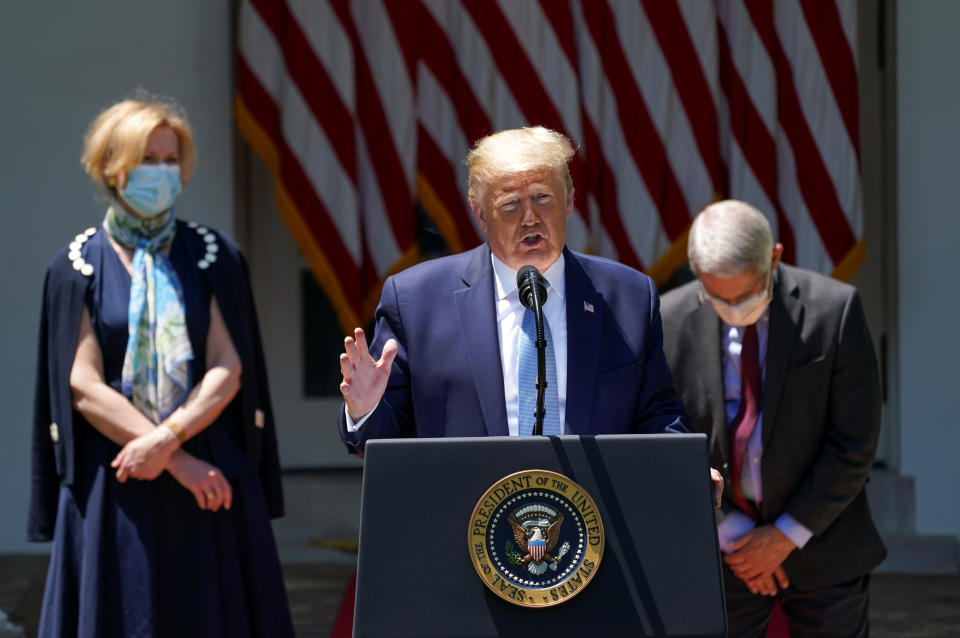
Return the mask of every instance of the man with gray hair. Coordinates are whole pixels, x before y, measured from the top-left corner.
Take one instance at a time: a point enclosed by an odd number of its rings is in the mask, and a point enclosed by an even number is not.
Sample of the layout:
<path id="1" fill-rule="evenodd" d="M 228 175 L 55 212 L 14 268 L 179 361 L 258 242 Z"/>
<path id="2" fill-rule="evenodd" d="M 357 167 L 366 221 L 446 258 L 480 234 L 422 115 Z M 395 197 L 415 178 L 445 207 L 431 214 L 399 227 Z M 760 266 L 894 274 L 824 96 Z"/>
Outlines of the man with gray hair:
<path id="1" fill-rule="evenodd" d="M 708 206 L 695 218 L 688 235 L 688 259 L 697 280 L 663 296 L 664 350 L 695 430 L 710 435 L 711 464 L 723 471 L 726 487 L 718 519 L 730 637 L 764 635 L 775 600 L 779 599 L 793 636 L 866 636 L 869 573 L 887 554 L 872 520 L 864 489 L 876 452 L 880 423 L 880 389 L 876 358 L 859 296 L 853 287 L 815 273 L 781 264 L 783 245 L 774 244 L 766 217 L 746 203 L 728 199 Z"/>

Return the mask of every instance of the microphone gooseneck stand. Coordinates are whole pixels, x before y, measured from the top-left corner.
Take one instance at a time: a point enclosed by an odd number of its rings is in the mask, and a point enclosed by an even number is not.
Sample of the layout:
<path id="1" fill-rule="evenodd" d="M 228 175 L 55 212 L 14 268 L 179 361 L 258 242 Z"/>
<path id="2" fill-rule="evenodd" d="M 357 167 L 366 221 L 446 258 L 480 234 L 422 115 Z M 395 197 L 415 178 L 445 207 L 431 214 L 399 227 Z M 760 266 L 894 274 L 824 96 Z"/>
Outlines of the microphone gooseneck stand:
<path id="1" fill-rule="evenodd" d="M 545 394 L 547 386 L 545 354 L 546 344 L 543 313 L 542 308 L 547 295 L 542 276 L 534 266 L 527 265 L 520 269 L 517 276 L 519 296 L 522 304 L 533 311 L 536 331 L 535 345 L 537 350 L 537 378 L 536 382 L 537 394 L 532 435 L 537 436 L 543 434 L 543 422 L 545 414 Z"/>

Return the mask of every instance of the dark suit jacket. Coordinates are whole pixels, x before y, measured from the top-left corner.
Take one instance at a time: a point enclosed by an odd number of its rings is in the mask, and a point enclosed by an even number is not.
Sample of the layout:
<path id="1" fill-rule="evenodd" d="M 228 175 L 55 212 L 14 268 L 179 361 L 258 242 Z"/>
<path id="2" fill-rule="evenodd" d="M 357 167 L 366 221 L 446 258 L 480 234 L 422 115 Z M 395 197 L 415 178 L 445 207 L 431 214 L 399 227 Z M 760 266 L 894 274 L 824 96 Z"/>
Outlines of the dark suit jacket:
<path id="1" fill-rule="evenodd" d="M 77 464 L 75 456 L 83 447 L 81 438 L 93 427 L 73 408 L 69 377 L 75 356 L 79 325 L 90 279 L 73 268 L 65 246 L 50 263 L 45 279 L 40 327 L 33 427 L 31 500 L 28 524 L 28 541 L 49 541 L 53 537 L 61 485 L 72 485 Z M 242 443 L 250 465 L 259 475 L 271 517 L 282 516 L 284 511 L 277 442 L 266 376 L 265 362 L 246 261 L 234 241 L 210 229 L 219 247 L 216 261 L 203 271 L 216 298 L 225 323 L 242 362 L 241 389 L 219 418 L 231 419 L 236 414 L 242 422 Z M 176 234 L 195 263 L 205 258 L 208 243 L 199 233 L 178 219 Z M 82 255 L 97 270 L 101 269 L 100 257 L 108 240 L 105 232 L 98 230 L 81 248 Z M 262 422 L 256 419 L 257 412 L 262 413 Z M 51 435 L 55 423 L 56 436 Z"/>
<path id="2" fill-rule="evenodd" d="M 864 575 L 884 559 L 886 552 L 873 523 L 864 488 L 875 457 L 880 425 L 880 395 L 878 371 L 873 346 L 858 293 L 854 287 L 805 270 L 781 265 L 776 273 L 769 328 L 763 396 L 761 475 L 763 482 L 759 524 L 772 523 L 785 511 L 815 534 L 802 549 L 792 552 L 783 565 L 793 585 L 801 589 L 822 588 Z M 723 386 L 721 321 L 712 308 L 699 300 L 696 280 L 663 296 L 664 350 L 695 431 L 709 434 L 712 466 L 720 468 L 726 479 L 725 495 L 730 494 L 729 448 Z M 737 508 L 732 499 L 724 498 L 724 509 Z"/>
<path id="3" fill-rule="evenodd" d="M 339 428 L 349 451 L 361 452 L 366 439 L 393 437 L 507 436 L 508 428 L 494 295 L 495 277 L 487 243 L 467 252 L 419 264 L 386 280 L 376 315 L 376 331 L 369 350 L 378 359 L 385 341 L 394 337 L 400 345 L 386 392 L 378 407 L 355 435 L 346 433 L 344 408 L 340 410 Z M 566 409 L 567 432 L 578 434 L 684 432 L 686 420 L 663 355 L 658 295 L 649 277 L 611 260 L 565 252 L 568 375 Z"/>

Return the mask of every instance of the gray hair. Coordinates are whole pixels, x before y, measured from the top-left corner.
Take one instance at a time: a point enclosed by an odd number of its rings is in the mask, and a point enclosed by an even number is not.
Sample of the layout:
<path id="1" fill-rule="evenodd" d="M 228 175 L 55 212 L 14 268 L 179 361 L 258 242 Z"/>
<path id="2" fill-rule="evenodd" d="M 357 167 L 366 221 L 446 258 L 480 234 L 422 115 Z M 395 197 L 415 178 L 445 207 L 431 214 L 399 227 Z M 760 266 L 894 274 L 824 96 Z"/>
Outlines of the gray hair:
<path id="1" fill-rule="evenodd" d="M 464 162 L 469 168 L 468 198 L 471 202 L 480 203 L 487 185 L 506 176 L 545 170 L 555 170 L 565 189 L 566 201 L 570 201 L 575 193 L 568 165 L 575 152 L 570 140 L 558 132 L 540 126 L 500 131 L 478 140 Z"/>
<path id="2" fill-rule="evenodd" d="M 772 259 L 773 241 L 769 223 L 764 215 L 755 208 L 744 202 L 736 200 L 725 200 L 708 205 L 694 220 L 688 235 L 688 260 L 693 273 L 698 276 L 702 273 L 720 277 L 730 277 L 752 269 L 757 275 L 766 275 L 769 271 Z"/>

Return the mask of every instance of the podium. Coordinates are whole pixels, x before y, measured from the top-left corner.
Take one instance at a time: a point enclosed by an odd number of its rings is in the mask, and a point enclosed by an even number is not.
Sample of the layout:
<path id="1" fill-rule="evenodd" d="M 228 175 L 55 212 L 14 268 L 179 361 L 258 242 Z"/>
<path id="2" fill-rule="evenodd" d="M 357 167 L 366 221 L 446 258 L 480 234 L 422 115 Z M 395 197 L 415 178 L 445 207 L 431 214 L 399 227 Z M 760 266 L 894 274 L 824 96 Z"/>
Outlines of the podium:
<path id="1" fill-rule="evenodd" d="M 667 434 L 659 435 L 627 435 L 369 440 L 365 448 L 354 636 L 364 638 L 434 638 L 524 636 L 576 637 L 667 636 L 710 637 L 727 635 L 720 554 L 715 525 L 706 435 L 700 434 Z M 502 478 L 525 470 L 544 470 L 564 475 L 588 492 L 602 517 L 605 538 L 602 558 L 589 583 L 563 604 L 527 609 L 500 598 L 486 586 L 472 560 L 468 536 L 471 517 L 485 493 Z"/>

